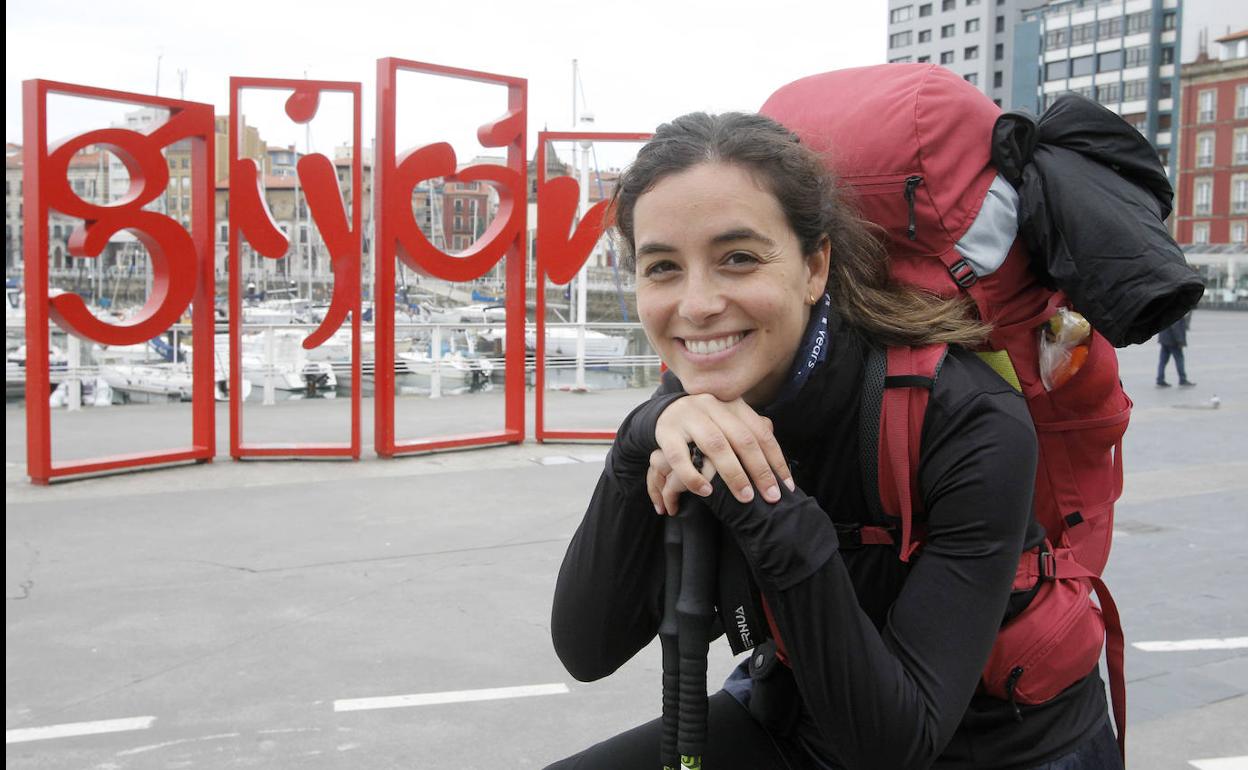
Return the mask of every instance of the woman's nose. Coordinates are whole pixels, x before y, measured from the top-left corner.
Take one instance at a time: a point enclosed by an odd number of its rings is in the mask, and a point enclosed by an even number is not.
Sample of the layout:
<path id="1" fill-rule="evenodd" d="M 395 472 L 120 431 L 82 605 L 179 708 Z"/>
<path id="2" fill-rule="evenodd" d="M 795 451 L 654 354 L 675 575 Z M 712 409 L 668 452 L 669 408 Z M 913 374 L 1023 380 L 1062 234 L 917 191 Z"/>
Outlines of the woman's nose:
<path id="1" fill-rule="evenodd" d="M 712 278 L 692 271 L 684 283 L 679 304 L 679 312 L 682 318 L 693 323 L 702 323 L 723 311 L 726 305 L 726 298 L 720 286 Z"/>

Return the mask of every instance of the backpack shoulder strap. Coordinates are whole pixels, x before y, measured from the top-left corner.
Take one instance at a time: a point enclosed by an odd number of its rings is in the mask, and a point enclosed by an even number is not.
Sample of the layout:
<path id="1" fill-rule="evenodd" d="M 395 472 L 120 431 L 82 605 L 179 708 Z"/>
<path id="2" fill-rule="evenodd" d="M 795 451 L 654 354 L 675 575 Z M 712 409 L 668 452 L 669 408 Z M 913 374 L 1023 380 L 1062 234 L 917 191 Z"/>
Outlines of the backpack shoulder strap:
<path id="1" fill-rule="evenodd" d="M 948 351 L 948 345 L 937 344 L 919 347 L 890 347 L 885 350 L 872 349 L 868 355 L 860 420 L 862 460 L 868 503 L 876 511 L 901 521 L 900 559 L 906 563 L 922 545 L 921 538 L 917 537 L 912 519 L 920 496 L 917 479 L 922 427 L 930 394 Z"/>

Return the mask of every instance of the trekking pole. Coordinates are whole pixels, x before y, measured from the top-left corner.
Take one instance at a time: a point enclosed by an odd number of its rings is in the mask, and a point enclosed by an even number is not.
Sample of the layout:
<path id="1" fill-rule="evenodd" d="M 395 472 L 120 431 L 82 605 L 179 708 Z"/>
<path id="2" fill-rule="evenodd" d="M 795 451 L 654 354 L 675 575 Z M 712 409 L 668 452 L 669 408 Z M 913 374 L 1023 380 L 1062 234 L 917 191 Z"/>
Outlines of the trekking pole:
<path id="1" fill-rule="evenodd" d="M 665 770 L 701 770 L 707 732 L 707 695 L 706 680 L 710 630 L 714 617 L 714 594 L 716 574 L 716 525 L 709 511 L 697 496 L 685 493 L 677 516 L 667 522 L 665 534 L 666 568 L 664 615 L 659 631 L 662 646 L 664 695 L 660 750 Z M 702 454 L 694 448 L 692 452 L 695 467 L 701 468 Z"/>
<path id="2" fill-rule="evenodd" d="M 658 631 L 661 643 L 663 672 L 662 683 L 663 689 L 660 749 L 663 770 L 678 770 L 677 738 L 679 718 L 680 688 L 679 684 L 680 658 L 677 607 L 682 567 L 682 517 L 668 517 L 665 523 L 665 574 L 663 618 Z"/>

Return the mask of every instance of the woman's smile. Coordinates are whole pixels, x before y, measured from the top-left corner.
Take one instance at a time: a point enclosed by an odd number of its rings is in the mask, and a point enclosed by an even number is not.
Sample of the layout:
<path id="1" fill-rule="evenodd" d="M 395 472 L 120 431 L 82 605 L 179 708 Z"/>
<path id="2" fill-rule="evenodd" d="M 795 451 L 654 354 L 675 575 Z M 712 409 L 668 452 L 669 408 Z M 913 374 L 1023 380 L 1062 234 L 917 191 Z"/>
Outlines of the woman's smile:
<path id="1" fill-rule="evenodd" d="M 688 338 L 675 338 L 682 344 L 687 355 L 694 361 L 700 363 L 718 362 L 727 358 L 736 352 L 738 346 L 750 332 L 746 331 L 716 337 Z"/>

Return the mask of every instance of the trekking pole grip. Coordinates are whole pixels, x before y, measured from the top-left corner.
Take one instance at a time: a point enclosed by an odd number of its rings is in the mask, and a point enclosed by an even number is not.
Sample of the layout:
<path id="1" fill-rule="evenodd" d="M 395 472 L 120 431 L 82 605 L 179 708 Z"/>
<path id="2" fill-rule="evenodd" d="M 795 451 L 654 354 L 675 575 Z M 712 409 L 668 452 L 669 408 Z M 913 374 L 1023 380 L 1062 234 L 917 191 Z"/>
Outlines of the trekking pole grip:
<path id="1" fill-rule="evenodd" d="M 676 607 L 679 634 L 680 712 L 677 744 L 683 767 L 700 770 L 707 737 L 707 657 L 709 649 L 710 631 L 715 615 L 714 596 L 717 573 L 717 524 L 701 499 L 692 494 L 685 495 L 678 518 L 682 519 L 683 550 L 680 589 Z"/>
<path id="2" fill-rule="evenodd" d="M 662 652 L 663 688 L 660 748 L 660 757 L 664 770 L 676 770 L 680 767 L 677 747 L 680 695 L 679 675 L 680 671 L 679 628 L 676 608 L 680 587 L 683 542 L 682 533 L 683 521 L 676 517 L 668 517 L 665 522 L 664 546 L 665 560 L 664 609 L 659 631 Z"/>

